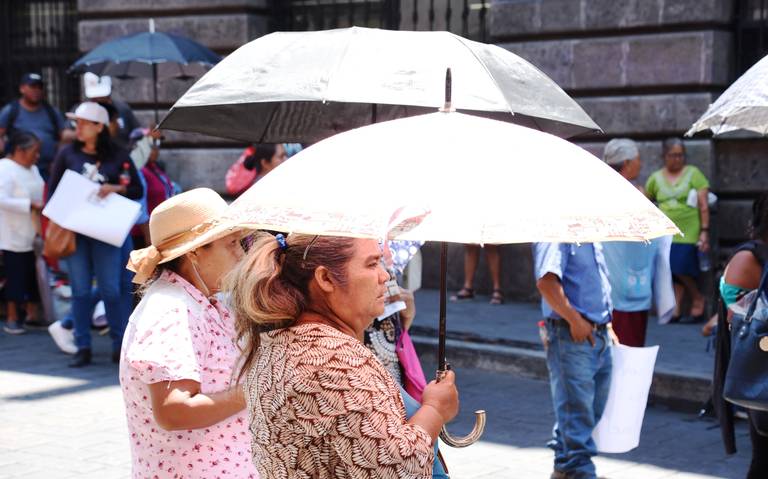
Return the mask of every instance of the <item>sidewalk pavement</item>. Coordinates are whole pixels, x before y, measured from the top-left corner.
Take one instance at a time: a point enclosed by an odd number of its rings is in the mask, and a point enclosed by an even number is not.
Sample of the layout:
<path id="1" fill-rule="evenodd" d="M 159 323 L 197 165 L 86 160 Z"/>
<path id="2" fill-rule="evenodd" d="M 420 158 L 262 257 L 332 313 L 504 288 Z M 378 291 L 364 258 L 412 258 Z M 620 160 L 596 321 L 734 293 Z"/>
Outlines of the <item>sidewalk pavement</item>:
<path id="1" fill-rule="evenodd" d="M 472 300 L 447 303 L 447 358 L 453 366 L 478 368 L 509 373 L 528 378 L 547 379 L 547 371 L 537 323 L 542 319 L 538 303 L 508 302 L 502 305 L 489 305 L 489 297 L 479 296 Z M 651 394 L 652 399 L 683 410 L 696 410 L 709 398 L 714 352 L 707 352 L 708 338 L 701 337 L 701 324 L 680 324 L 660 325 L 650 317 L 646 345 L 660 345 Z M 415 293 L 417 314 L 410 333 L 420 355 L 436 355 L 439 303 L 439 292 L 435 290 L 420 290 Z"/>
<path id="2" fill-rule="evenodd" d="M 94 336 L 94 364 L 81 370 L 65 367 L 69 357 L 59 352 L 45 330 L 37 330 L 15 337 L 0 333 L 0 479 L 52 479 L 113 479 L 130 477 L 130 454 L 123 399 L 118 383 L 117 366 L 110 362 L 110 338 Z M 522 379 L 510 374 L 463 367 L 458 373 L 457 381 L 461 396 L 461 412 L 449 429 L 456 435 L 466 434 L 471 427 L 473 409 L 487 409 L 488 425 L 480 442 L 463 449 L 442 448 L 453 477 L 465 479 L 539 479 L 548 477 L 552 469 L 552 452 L 543 446 L 549 438 L 553 420 L 548 384 L 544 381 Z M 639 448 L 625 454 L 600 455 L 596 460 L 599 473 L 612 479 L 685 479 L 744 478 L 750 455 L 748 434 L 743 420 L 737 424 L 738 455 L 724 455 L 718 428 L 712 420 L 699 420 L 692 414 L 684 414 L 657 406 L 648 409 Z M 434 358 L 425 356 L 425 370 L 435 370 Z"/>
<path id="3" fill-rule="evenodd" d="M 19 336 L 0 335 L 0 478 L 52 478 L 59 479 L 82 478 L 116 479 L 130 477 L 130 456 L 124 406 L 118 382 L 118 367 L 111 362 L 111 340 L 94 334 L 93 340 L 94 362 L 90 367 L 75 369 L 66 367 L 71 357 L 59 351 L 46 331 L 41 329 Z"/>

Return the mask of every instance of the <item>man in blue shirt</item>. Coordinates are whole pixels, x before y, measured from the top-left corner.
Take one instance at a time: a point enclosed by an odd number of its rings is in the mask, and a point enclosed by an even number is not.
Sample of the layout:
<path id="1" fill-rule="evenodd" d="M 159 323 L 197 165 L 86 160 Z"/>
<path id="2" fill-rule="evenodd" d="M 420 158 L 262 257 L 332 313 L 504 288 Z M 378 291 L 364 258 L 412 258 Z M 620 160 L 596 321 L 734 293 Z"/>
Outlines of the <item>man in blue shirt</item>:
<path id="1" fill-rule="evenodd" d="M 53 107 L 44 100 L 43 80 L 41 75 L 36 73 L 26 73 L 21 80 L 19 90 L 21 95 L 19 99 L 9 103 L 0 110 L 0 149 L 4 149 L 3 136 L 9 136 L 15 131 L 28 131 L 34 133 L 42 142 L 39 160 L 37 166 L 43 179 L 47 182 L 50 175 L 50 167 L 55 157 L 59 142 L 65 131 L 66 123 L 60 111 Z"/>
<path id="2" fill-rule="evenodd" d="M 548 444 L 555 452 L 554 471 L 550 479 L 592 479 L 596 477 L 595 468 L 591 458 L 598 453 L 591 435 L 604 410 L 609 391 L 612 366 L 611 349 L 613 336 L 610 330 L 611 312 L 610 286 L 600 244 L 536 243 L 533 247 L 535 273 L 538 289 L 542 296 L 542 311 L 547 323 L 547 362 L 556 421 L 552 441 Z"/>

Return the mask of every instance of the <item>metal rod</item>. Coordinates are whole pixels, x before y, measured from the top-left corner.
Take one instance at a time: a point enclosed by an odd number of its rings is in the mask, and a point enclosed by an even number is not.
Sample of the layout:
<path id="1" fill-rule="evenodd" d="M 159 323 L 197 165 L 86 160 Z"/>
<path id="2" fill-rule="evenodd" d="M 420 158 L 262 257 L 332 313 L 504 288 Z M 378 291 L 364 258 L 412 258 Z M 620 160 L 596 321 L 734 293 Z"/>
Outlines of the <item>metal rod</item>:
<path id="1" fill-rule="evenodd" d="M 446 242 L 441 242 L 440 271 L 440 297 L 438 351 L 438 371 L 445 371 L 447 363 L 446 358 L 446 330 L 447 326 L 446 321 L 447 291 L 447 264 L 448 248 Z"/>
<path id="2" fill-rule="evenodd" d="M 157 82 L 157 64 L 153 63 L 152 66 L 152 79 L 154 102 L 154 117 L 155 123 L 154 127 L 156 128 L 159 124 L 158 117 L 158 105 Z"/>
<path id="3" fill-rule="evenodd" d="M 445 103 L 449 105 L 452 101 L 452 78 L 451 69 L 447 67 L 446 71 L 445 88 Z"/>
<path id="4" fill-rule="evenodd" d="M 451 69 L 447 67 L 446 71 L 445 84 L 445 102 L 443 106 L 439 111 L 445 112 L 449 112 L 454 111 L 452 104 L 452 80 Z"/>
<path id="5" fill-rule="evenodd" d="M 441 242 L 440 271 L 440 300 L 438 350 L 438 360 L 437 381 L 440 381 L 448 369 L 448 365 L 446 357 L 446 327 L 447 285 L 447 265 L 448 247 L 446 242 Z M 475 424 L 469 435 L 462 437 L 455 437 L 447 430 L 445 424 L 441 429 L 439 436 L 445 443 L 452 447 L 466 447 L 478 441 L 483 434 L 486 423 L 486 414 L 484 410 L 479 410 L 475 412 Z"/>

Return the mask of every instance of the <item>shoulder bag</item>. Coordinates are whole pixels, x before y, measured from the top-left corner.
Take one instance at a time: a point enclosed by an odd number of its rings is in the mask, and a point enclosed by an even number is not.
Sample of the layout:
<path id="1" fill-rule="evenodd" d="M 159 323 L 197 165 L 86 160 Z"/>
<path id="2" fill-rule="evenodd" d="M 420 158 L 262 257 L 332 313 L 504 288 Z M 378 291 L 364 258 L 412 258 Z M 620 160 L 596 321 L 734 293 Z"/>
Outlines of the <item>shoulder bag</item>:
<path id="1" fill-rule="evenodd" d="M 730 308 L 732 312 L 731 333 L 731 349 L 725 381 L 723 395 L 727 401 L 754 410 L 768 411 L 768 300 L 766 290 L 768 279 L 768 267 L 764 266 L 759 288 L 747 294 Z"/>
<path id="2" fill-rule="evenodd" d="M 43 256 L 52 259 L 60 259 L 71 255 L 75 252 L 76 246 L 75 234 L 70 230 L 66 229 L 49 220 L 46 231 L 43 248 Z"/>

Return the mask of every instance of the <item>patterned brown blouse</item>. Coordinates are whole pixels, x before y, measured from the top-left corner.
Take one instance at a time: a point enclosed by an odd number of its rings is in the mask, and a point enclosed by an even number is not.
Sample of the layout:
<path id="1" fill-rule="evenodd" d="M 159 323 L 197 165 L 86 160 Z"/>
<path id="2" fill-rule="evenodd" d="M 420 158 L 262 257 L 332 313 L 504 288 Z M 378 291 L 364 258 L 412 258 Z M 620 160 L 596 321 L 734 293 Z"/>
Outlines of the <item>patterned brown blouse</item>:
<path id="1" fill-rule="evenodd" d="M 431 438 L 422 427 L 406 423 L 405 409 L 397 386 L 390 375 L 363 344 L 329 326 L 318 324 L 303 324 L 262 334 L 259 352 L 253 367 L 248 373 L 245 385 L 254 463 L 263 479 L 280 478 L 354 479 L 363 478 L 431 478 L 433 458 Z"/>

